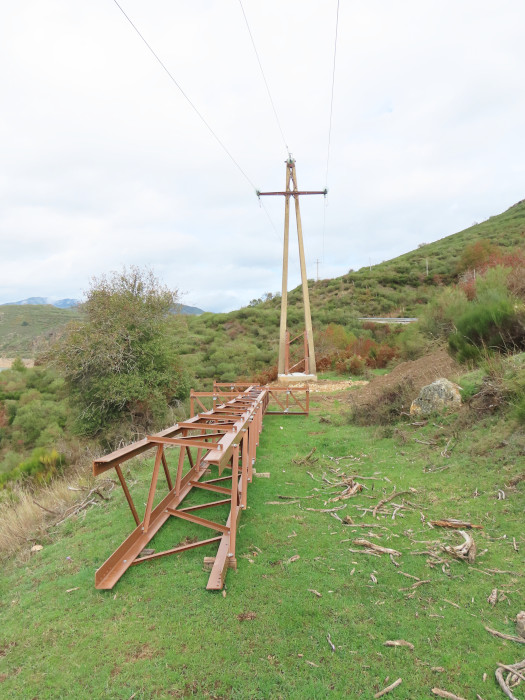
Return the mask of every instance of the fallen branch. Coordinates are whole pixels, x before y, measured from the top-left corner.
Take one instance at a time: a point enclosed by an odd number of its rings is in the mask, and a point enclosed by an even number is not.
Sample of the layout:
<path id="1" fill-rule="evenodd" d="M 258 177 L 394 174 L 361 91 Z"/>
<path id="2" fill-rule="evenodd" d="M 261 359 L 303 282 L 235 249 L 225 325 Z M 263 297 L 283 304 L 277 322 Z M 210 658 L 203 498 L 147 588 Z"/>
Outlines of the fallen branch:
<path id="1" fill-rule="evenodd" d="M 384 641 L 384 646 L 393 647 L 406 647 L 412 650 L 415 648 L 413 644 L 404 640 L 389 640 L 385 642 Z"/>
<path id="2" fill-rule="evenodd" d="M 402 683 L 402 679 L 399 677 L 396 681 L 382 690 L 374 695 L 374 699 L 377 699 L 381 697 L 391 691 L 397 687 Z"/>
<path id="3" fill-rule="evenodd" d="M 343 504 L 343 505 L 336 507 L 328 509 L 324 509 L 306 508 L 304 510 L 312 512 L 331 513 L 341 510 L 345 508 L 346 508 L 346 504 Z"/>
<path id="4" fill-rule="evenodd" d="M 475 525 L 471 523 L 453 519 L 446 519 L 442 520 L 429 521 L 434 526 L 455 529 L 483 529 L 483 526 L 479 525 Z"/>
<path id="5" fill-rule="evenodd" d="M 383 554 L 387 554 L 395 556 L 401 556 L 401 552 L 394 549 L 384 547 L 373 543 L 367 540 L 363 539 L 356 539 L 352 541 L 354 544 L 365 547 L 373 552 L 377 552 Z"/>
<path id="6" fill-rule="evenodd" d="M 433 694 L 439 697 L 444 698 L 451 700 L 465 700 L 465 699 L 461 697 L 447 691 L 437 688 L 433 688 L 432 691 Z"/>
<path id="7" fill-rule="evenodd" d="M 518 637 L 510 635 L 505 634 L 498 631 L 485 626 L 486 631 L 487 631 L 494 636 L 511 641 L 520 643 L 525 644 L 525 638 Z"/>
<path id="8" fill-rule="evenodd" d="M 462 530 L 458 530 L 459 534 L 461 534 L 465 541 L 460 545 L 453 547 L 447 546 L 443 546 L 442 549 L 453 556 L 461 560 L 470 562 L 470 564 L 474 563 L 476 555 L 476 546 L 472 536 Z"/>
<path id="9" fill-rule="evenodd" d="M 517 672 L 525 668 L 525 660 L 517 664 L 509 665 L 498 664 L 498 668 L 495 672 L 495 676 L 504 694 L 511 700 L 518 700 L 509 687 L 508 682 L 514 675 L 521 679 L 524 679 L 523 675 Z M 512 675 L 507 677 L 507 681 L 506 682 L 503 676 L 503 670 L 509 671 Z"/>
<path id="10" fill-rule="evenodd" d="M 372 512 L 372 517 L 376 518 L 377 511 L 384 505 L 400 495 L 403 495 L 409 493 L 409 491 L 404 491 L 400 492 L 395 492 L 388 497 L 378 502 L 374 508 Z"/>

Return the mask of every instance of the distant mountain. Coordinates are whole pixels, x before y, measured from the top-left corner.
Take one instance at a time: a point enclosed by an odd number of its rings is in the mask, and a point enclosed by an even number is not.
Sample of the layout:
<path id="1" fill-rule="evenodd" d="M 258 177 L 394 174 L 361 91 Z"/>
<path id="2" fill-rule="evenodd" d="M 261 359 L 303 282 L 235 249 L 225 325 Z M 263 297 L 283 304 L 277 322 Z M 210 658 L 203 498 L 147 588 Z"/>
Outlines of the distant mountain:
<path id="1" fill-rule="evenodd" d="M 50 305 L 62 309 L 68 309 L 75 308 L 81 303 L 80 300 L 67 298 L 53 301 L 45 297 L 31 297 L 26 299 L 3 304 L 3 306 L 24 305 Z M 197 307 L 185 305 L 180 305 L 180 313 L 188 315 L 200 315 L 204 313 L 204 311 Z"/>
<path id="2" fill-rule="evenodd" d="M 51 305 L 59 308 L 66 309 L 73 308 L 79 305 L 81 301 L 74 299 L 69 299 L 69 298 L 53 301 L 48 298 L 42 297 L 31 297 L 26 299 L 7 303 L 2 305 L 8 306 L 15 305 Z"/>
<path id="3" fill-rule="evenodd" d="M 202 309 L 193 306 L 181 305 L 180 308 L 180 313 L 188 315 L 200 315 L 204 313 L 205 313 Z"/>

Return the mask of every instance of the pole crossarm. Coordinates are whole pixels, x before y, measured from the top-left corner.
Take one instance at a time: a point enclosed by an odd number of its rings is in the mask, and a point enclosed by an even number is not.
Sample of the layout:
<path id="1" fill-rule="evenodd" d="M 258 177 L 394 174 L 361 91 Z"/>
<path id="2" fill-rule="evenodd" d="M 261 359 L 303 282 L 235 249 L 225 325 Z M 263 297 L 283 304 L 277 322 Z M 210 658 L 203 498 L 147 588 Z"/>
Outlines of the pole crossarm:
<path id="1" fill-rule="evenodd" d="M 142 440 L 95 460 L 92 467 L 95 476 L 115 467 L 136 525 L 134 530 L 95 573 L 95 585 L 97 589 L 111 589 L 131 566 L 199 547 L 219 543 L 207 586 L 210 591 L 223 588 L 227 568 L 236 568 L 236 531 L 242 511 L 246 509 L 248 485 L 252 482 L 256 452 L 263 425 L 263 417 L 276 393 L 282 400 L 276 401 L 282 413 L 308 414 L 308 387 L 290 390 L 284 395 L 280 388 L 258 385 L 245 385 L 228 384 L 232 397 L 224 403 L 226 397 L 220 393 L 221 385 L 214 385 L 214 392 L 198 392 L 202 399 L 213 398 L 214 407 Z M 161 528 L 171 518 L 213 530 L 221 535 L 177 546 L 162 552 L 143 551 Z M 149 450 L 155 450 L 155 457 L 144 516 L 141 520 L 122 471 L 123 463 Z M 230 509 L 226 523 L 199 517 L 194 511 L 229 505 Z M 222 499 L 180 507 L 190 493 L 199 492 L 221 495 Z M 169 491 L 155 507 L 154 501 L 162 465 Z M 176 453 L 176 475 L 173 481 L 168 465 L 167 454 Z M 215 467 L 219 477 L 202 480 Z M 296 397 L 306 391 L 306 404 Z M 223 481 L 231 481 L 231 486 L 221 485 Z M 230 473 L 226 476 L 220 476 L 226 468 Z M 289 407 L 303 409 L 289 411 Z"/>
<path id="2" fill-rule="evenodd" d="M 257 197 L 266 196 L 271 196 L 280 195 L 288 197 L 293 196 L 295 197 L 301 195 L 322 195 L 326 196 L 329 190 L 325 189 L 320 191 L 296 191 L 298 190 L 288 191 L 262 192 L 257 191 Z"/>

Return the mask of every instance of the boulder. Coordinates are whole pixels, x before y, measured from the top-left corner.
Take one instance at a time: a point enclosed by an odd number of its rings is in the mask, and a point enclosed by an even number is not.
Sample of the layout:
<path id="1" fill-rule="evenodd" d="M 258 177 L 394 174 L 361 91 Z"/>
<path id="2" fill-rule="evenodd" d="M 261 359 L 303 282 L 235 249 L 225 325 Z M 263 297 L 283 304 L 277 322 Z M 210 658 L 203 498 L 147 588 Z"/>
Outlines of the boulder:
<path id="1" fill-rule="evenodd" d="M 457 407 L 461 405 L 461 400 L 460 387 L 456 384 L 444 378 L 441 378 L 422 388 L 418 397 L 411 403 L 410 412 L 411 415 L 427 415 L 433 412 L 438 412 L 450 407 Z"/>

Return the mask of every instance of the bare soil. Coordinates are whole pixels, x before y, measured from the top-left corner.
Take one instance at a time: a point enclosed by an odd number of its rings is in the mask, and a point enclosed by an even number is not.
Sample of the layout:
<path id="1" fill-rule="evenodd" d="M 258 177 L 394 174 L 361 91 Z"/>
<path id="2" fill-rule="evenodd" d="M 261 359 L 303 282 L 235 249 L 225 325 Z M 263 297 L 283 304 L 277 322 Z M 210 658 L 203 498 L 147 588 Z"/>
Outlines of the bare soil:
<path id="1" fill-rule="evenodd" d="M 423 386 L 427 385 L 440 378 L 454 379 L 460 372 L 460 367 L 448 354 L 446 350 L 441 349 L 416 360 L 403 362 L 398 365 L 388 374 L 376 377 L 365 386 L 361 387 L 358 391 L 349 393 L 351 403 L 356 406 L 360 406 L 372 403 L 388 390 L 394 388 L 404 381 L 410 380 L 416 392 L 414 398 Z"/>

